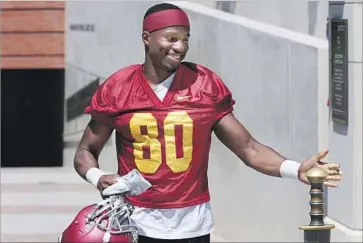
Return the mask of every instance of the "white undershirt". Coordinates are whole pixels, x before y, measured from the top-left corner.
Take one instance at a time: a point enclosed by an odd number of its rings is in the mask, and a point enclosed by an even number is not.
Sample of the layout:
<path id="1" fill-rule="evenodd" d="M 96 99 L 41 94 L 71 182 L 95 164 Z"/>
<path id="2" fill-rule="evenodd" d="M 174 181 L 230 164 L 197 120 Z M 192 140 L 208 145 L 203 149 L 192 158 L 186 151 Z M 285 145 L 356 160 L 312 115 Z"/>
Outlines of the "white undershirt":
<path id="1" fill-rule="evenodd" d="M 131 223 L 138 227 L 140 235 L 160 239 L 177 239 L 198 237 L 209 234 L 212 231 L 214 223 L 210 202 L 206 202 L 198 205 L 183 208 L 163 209 L 154 209 L 139 207 L 135 207 L 135 210 L 131 217 Z M 173 80 L 175 74 L 173 74 L 163 82 L 153 87 L 152 87 L 159 99 L 163 100 Z"/>

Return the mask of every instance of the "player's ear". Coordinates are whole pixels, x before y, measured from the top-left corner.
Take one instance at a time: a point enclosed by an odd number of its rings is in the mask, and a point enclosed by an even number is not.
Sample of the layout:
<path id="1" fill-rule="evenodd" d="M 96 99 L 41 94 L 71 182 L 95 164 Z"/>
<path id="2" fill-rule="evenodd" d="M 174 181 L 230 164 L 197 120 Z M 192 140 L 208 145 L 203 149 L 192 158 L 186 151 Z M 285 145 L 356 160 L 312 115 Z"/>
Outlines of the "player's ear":
<path id="1" fill-rule="evenodd" d="M 150 33 L 146 31 L 143 31 L 142 34 L 142 40 L 144 44 L 144 45 L 148 47 L 150 42 Z"/>

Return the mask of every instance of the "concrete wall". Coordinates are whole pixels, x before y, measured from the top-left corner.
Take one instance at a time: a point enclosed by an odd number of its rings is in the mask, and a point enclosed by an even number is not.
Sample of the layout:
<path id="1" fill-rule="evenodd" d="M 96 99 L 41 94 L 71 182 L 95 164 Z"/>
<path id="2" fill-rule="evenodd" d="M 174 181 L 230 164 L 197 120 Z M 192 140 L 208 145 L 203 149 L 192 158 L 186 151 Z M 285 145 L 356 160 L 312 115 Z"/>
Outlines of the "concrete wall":
<path id="1" fill-rule="evenodd" d="M 335 191 L 331 190 L 328 195 L 329 202 L 328 207 L 330 217 L 336 221 L 340 230 L 336 231 L 337 237 L 341 237 L 342 241 L 347 239 L 358 238 L 358 234 L 362 242 L 362 156 L 363 150 L 362 137 L 362 112 L 363 108 L 362 103 L 362 71 L 362 45 L 363 41 L 362 36 L 363 22 L 362 17 L 363 1 L 339 2 L 334 1 L 329 4 L 329 18 L 348 19 L 348 37 L 349 41 L 348 66 L 348 72 L 349 88 L 348 92 L 349 98 L 349 121 L 348 125 L 344 125 L 334 122 L 329 123 L 329 144 L 331 151 L 329 159 L 333 161 L 339 161 L 344 169 L 345 173 L 345 178 L 341 185 L 340 189 Z"/>
<path id="2" fill-rule="evenodd" d="M 273 147 L 285 155 L 297 160 L 302 160 L 329 146 L 330 141 L 329 110 L 327 106 L 329 69 L 328 62 L 328 41 L 291 31 L 272 25 L 233 15 L 192 3 L 178 2 L 189 13 L 192 25 L 191 49 L 186 60 L 204 64 L 219 74 L 234 93 L 236 101 L 235 114 L 257 139 Z M 294 181 L 271 178 L 257 173 L 248 168 L 226 149 L 218 140 L 213 139 L 209 175 L 218 240 L 235 241 L 302 241 L 303 233 L 297 229 L 300 225 L 309 223 L 309 188 Z M 94 25 L 94 31 L 67 31 L 67 49 L 66 62 L 67 68 L 66 99 L 97 76 L 104 78 L 126 65 L 143 62 L 143 48 L 141 40 L 141 22 L 144 12 L 155 2 L 94 2 L 68 1 L 66 8 L 67 26 L 78 23 Z M 337 207 L 347 202 L 340 195 L 352 196 L 348 187 L 352 184 L 347 184 L 329 195 L 335 200 L 331 207 L 335 214 L 345 215 L 350 213 L 348 207 Z M 89 117 L 83 116 L 65 124 L 65 138 L 76 142 Z M 114 149 L 111 144 L 101 156 L 102 165 L 113 171 L 116 167 Z M 335 237 L 344 237 L 348 235 L 339 229 L 342 234 Z M 349 164 L 343 164 L 343 170 L 348 169 Z M 65 150 L 68 156 L 69 160 L 72 155 Z M 346 148 L 345 154 L 352 152 Z"/>
<path id="3" fill-rule="evenodd" d="M 267 1 L 263 0 L 252 0 L 230 1 L 209 1 L 195 0 L 192 2 L 197 2 L 206 6 L 227 11 L 234 14 L 255 20 L 284 28 L 323 39 L 327 39 L 327 21 L 329 14 L 328 8 L 329 0 L 318 0 L 314 1 L 304 0 L 295 1 L 281 0 L 271 0 Z"/>

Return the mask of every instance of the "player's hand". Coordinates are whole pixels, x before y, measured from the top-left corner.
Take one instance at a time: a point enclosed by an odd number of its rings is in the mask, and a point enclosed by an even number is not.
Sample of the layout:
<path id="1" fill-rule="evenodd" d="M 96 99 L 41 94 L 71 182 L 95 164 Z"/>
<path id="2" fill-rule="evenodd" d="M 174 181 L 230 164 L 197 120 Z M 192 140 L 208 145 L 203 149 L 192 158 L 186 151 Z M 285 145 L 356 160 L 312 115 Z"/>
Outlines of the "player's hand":
<path id="1" fill-rule="evenodd" d="M 324 162 L 321 161 L 328 153 L 330 151 L 326 150 L 322 152 L 321 152 L 316 155 L 315 155 L 301 163 L 299 170 L 299 180 L 304 183 L 306 184 L 310 184 L 305 174 L 307 171 L 314 167 L 318 167 L 322 168 L 326 171 L 328 175 L 325 182 L 324 183 L 325 186 L 330 187 L 337 187 L 338 183 L 337 182 L 341 181 L 342 177 L 342 171 L 340 171 L 340 165 L 338 164 L 331 164 Z"/>
<path id="2" fill-rule="evenodd" d="M 101 194 L 103 190 L 108 187 L 116 183 L 118 178 L 121 177 L 117 174 L 109 174 L 101 176 L 97 184 L 97 188 L 100 190 Z"/>

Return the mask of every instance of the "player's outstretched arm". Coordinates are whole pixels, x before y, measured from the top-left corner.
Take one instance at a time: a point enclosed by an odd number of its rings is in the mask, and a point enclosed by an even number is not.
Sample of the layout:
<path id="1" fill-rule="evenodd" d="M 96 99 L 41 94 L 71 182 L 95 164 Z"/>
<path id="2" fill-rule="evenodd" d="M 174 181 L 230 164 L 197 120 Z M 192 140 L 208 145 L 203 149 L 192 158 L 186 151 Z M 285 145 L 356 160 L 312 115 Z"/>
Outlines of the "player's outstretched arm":
<path id="1" fill-rule="evenodd" d="M 225 116 L 215 124 L 214 129 L 216 135 L 221 142 L 226 146 L 243 161 L 246 165 L 251 167 L 256 170 L 267 175 L 273 176 L 280 177 L 280 169 L 281 165 L 286 158 L 281 155 L 271 148 L 256 141 L 242 124 L 236 119 L 232 113 Z"/>
<path id="2" fill-rule="evenodd" d="M 75 154 L 74 161 L 74 167 L 77 172 L 83 179 L 88 180 L 87 176 L 87 172 L 88 172 L 93 168 L 99 168 L 98 158 L 103 148 L 107 142 L 111 135 L 113 131 L 113 129 L 106 125 L 101 123 L 94 120 L 91 120 L 86 127 L 78 147 Z"/>
<path id="3" fill-rule="evenodd" d="M 314 167 L 320 167 L 326 170 L 328 174 L 327 180 L 324 184 L 330 187 L 338 187 L 337 183 L 330 181 L 340 181 L 342 174 L 339 164 L 330 164 L 320 161 L 327 155 L 328 150 L 319 153 L 300 163 L 295 161 L 288 160 L 271 148 L 256 141 L 242 124 L 230 113 L 225 116 L 215 124 L 214 129 L 216 135 L 223 144 L 225 145 L 243 161 L 247 165 L 256 170 L 267 175 L 278 177 L 291 178 L 295 178 L 306 184 L 309 184 L 305 172 Z"/>

